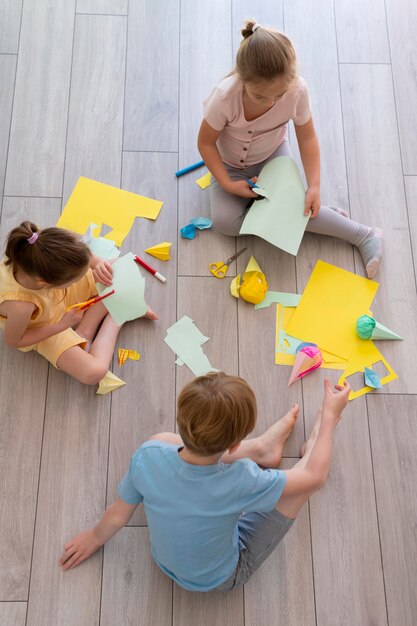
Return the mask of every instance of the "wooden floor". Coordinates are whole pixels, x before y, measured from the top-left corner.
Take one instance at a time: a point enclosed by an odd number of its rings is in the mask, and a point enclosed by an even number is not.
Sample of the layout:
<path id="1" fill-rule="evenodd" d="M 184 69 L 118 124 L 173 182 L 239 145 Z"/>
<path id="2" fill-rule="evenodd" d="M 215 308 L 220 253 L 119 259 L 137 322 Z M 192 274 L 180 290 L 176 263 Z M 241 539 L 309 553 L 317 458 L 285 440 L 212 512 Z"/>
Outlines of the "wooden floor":
<path id="1" fill-rule="evenodd" d="M 23 354 L 1 346 L 0 373 L 1 414 L 0 433 L 0 626 L 244 626 L 415 626 L 417 622 L 417 467 L 416 284 L 417 232 L 416 49 L 417 12 L 415 0 L 262 0 L 1 0 L 0 11 L 0 189 L 3 193 L 0 233 L 2 246 L 8 231 L 26 217 L 42 225 L 54 224 L 80 174 L 165 201 L 157 222 L 137 219 L 122 249 L 138 252 L 162 240 L 174 242 L 171 260 L 161 269 L 168 279 L 165 286 L 147 276 L 147 300 L 160 314 L 159 322 L 135 321 L 123 329 L 118 346 L 137 348 L 142 360 L 112 367 L 128 384 L 103 398 L 50 367 L 36 354 Z M 213 365 L 248 379 L 258 394 L 260 413 L 257 434 L 298 401 L 303 414 L 286 448 L 285 468 L 293 464 L 321 400 L 322 371 L 287 389 L 289 368 L 274 365 L 275 307 L 255 312 L 252 306 L 231 298 L 227 284 L 209 277 L 208 262 L 226 258 L 236 250 L 236 241 L 211 231 L 201 232 L 193 242 L 178 239 L 178 229 L 192 217 L 209 214 L 207 193 L 193 183 L 201 172 L 176 179 L 174 171 L 199 159 L 196 143 L 204 96 L 231 69 L 243 18 L 250 16 L 284 30 L 292 39 L 299 54 L 299 72 L 308 80 L 322 153 L 322 201 L 349 209 L 353 218 L 385 229 L 386 251 L 373 313 L 407 340 L 383 344 L 383 352 L 400 378 L 372 395 L 353 401 L 337 431 L 333 465 L 328 483 L 306 506 L 287 538 L 245 588 L 226 595 L 189 593 L 172 584 L 150 560 L 146 522 L 141 512 L 99 553 L 75 571 L 63 574 L 56 565 L 62 545 L 73 534 L 95 523 L 106 504 L 111 502 L 134 449 L 156 431 L 175 429 L 175 395 L 192 376 L 163 342 L 167 327 L 187 313 L 210 340 L 204 348 Z M 363 275 L 361 260 L 347 243 L 307 234 L 296 259 L 259 240 L 244 239 L 250 250 L 237 263 L 240 272 L 253 252 L 268 278 L 271 289 L 301 293 L 318 258 Z"/>

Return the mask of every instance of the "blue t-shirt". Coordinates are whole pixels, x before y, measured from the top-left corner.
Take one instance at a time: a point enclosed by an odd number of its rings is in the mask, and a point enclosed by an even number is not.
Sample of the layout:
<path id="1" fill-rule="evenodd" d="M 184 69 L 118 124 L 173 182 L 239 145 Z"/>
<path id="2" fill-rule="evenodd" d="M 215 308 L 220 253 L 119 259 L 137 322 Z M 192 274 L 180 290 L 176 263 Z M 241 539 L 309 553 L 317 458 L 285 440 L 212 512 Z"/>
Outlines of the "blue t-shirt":
<path id="1" fill-rule="evenodd" d="M 252 460 L 244 459 L 231 464 L 217 463 L 212 465 L 198 466 L 187 463 L 180 457 L 177 446 L 158 441 L 149 441 L 142 445 L 132 456 L 129 470 L 119 485 L 119 496 L 128 504 L 144 504 L 149 528 L 152 556 L 161 569 L 181 586 L 189 590 L 208 591 L 221 584 L 229 578 L 236 567 L 239 555 L 237 521 L 242 512 L 270 512 L 282 494 L 286 481 L 286 474 L 279 470 L 261 470 Z"/>

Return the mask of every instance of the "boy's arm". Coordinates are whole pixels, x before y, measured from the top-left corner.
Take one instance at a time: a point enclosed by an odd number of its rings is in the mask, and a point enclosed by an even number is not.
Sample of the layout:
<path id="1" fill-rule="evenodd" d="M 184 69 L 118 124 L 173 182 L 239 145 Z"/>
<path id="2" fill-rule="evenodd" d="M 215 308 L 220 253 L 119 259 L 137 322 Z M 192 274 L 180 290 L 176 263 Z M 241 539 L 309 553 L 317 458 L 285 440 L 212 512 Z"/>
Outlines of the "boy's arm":
<path id="1" fill-rule="evenodd" d="M 75 567 L 90 557 L 115 534 L 128 523 L 137 507 L 137 504 L 128 504 L 119 498 L 115 503 L 108 507 L 99 523 L 92 529 L 80 533 L 64 545 L 64 551 L 59 561 L 64 571 Z"/>
<path id="2" fill-rule="evenodd" d="M 312 218 L 318 214 L 320 207 L 320 152 L 319 145 L 312 118 L 308 122 L 302 125 L 295 125 L 295 130 L 301 158 L 306 176 L 308 188 L 306 193 L 305 210 L 304 212 L 306 216 L 312 211 Z"/>

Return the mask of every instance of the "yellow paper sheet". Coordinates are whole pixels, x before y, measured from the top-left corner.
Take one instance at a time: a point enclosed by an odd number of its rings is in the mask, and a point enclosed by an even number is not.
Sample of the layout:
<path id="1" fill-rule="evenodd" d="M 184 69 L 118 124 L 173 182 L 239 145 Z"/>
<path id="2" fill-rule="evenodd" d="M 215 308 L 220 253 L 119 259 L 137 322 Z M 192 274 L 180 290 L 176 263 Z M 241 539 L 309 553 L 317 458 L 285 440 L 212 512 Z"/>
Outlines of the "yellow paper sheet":
<path id="1" fill-rule="evenodd" d="M 380 361 L 382 362 L 388 371 L 388 374 L 379 380 L 382 386 L 398 378 L 392 368 L 372 341 L 368 340 L 361 340 L 360 344 L 348 361 L 346 368 L 338 382 L 341 385 L 345 379 L 357 372 L 364 371 L 365 367 L 372 368 L 373 365 Z M 365 385 L 357 390 L 352 390 L 349 396 L 349 401 L 375 390 L 371 387 Z"/>
<path id="2" fill-rule="evenodd" d="M 356 333 L 356 320 L 363 312 L 368 310 L 378 288 L 378 283 L 364 278 L 342 269 L 319 260 L 314 268 L 295 313 L 290 322 L 287 329 L 288 334 L 306 341 L 315 342 L 321 349 L 345 359 L 349 358 L 357 348 L 361 340 Z"/>
<path id="3" fill-rule="evenodd" d="M 71 230 L 81 234 L 85 233 L 90 223 L 94 222 L 100 226 L 94 234 L 96 238 L 103 223 L 109 225 L 113 230 L 105 235 L 106 239 L 113 240 L 119 248 L 131 228 L 136 217 L 142 217 L 155 220 L 158 216 L 163 202 L 139 195 L 86 178 L 80 177 L 58 221 L 57 226 Z"/>
<path id="4" fill-rule="evenodd" d="M 211 174 L 212 173 L 208 172 L 195 181 L 197 185 L 199 185 L 201 189 L 205 189 L 210 185 L 211 179 Z"/>

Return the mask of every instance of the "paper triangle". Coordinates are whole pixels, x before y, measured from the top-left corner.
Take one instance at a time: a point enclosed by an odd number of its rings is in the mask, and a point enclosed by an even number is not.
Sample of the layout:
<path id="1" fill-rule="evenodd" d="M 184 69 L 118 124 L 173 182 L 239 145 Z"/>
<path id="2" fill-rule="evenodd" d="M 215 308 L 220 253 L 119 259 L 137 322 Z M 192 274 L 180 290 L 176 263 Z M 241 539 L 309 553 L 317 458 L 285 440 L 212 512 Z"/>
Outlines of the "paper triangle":
<path id="1" fill-rule="evenodd" d="M 296 353 L 292 372 L 291 373 L 288 385 L 289 386 L 299 379 L 315 369 L 319 367 L 322 362 L 321 352 L 319 352 L 314 356 L 312 357 L 302 351 Z"/>
<path id="2" fill-rule="evenodd" d="M 99 381 L 99 385 L 98 389 L 96 393 L 98 395 L 104 395 L 115 390 L 120 387 L 126 384 L 126 383 L 116 376 L 109 370 L 106 375 Z"/>
<path id="3" fill-rule="evenodd" d="M 404 339 L 392 331 L 375 320 L 375 327 L 372 333 L 372 339 L 398 340 Z"/>
<path id="4" fill-rule="evenodd" d="M 161 243 L 146 249 L 145 252 L 161 260 L 165 261 L 170 259 L 170 248 L 173 243 L 167 242 L 163 242 Z"/>
<path id="5" fill-rule="evenodd" d="M 371 369 L 367 367 L 365 367 L 364 372 L 364 376 L 365 384 L 369 387 L 376 389 L 382 387 L 378 374 Z"/>
<path id="6" fill-rule="evenodd" d="M 262 271 L 259 266 L 256 260 L 252 255 L 249 260 L 248 264 L 246 268 L 245 273 L 248 272 L 256 271 L 262 273 Z"/>

